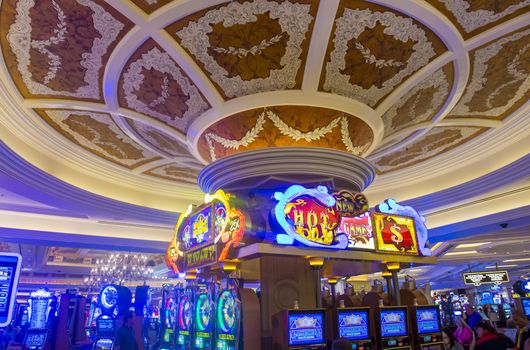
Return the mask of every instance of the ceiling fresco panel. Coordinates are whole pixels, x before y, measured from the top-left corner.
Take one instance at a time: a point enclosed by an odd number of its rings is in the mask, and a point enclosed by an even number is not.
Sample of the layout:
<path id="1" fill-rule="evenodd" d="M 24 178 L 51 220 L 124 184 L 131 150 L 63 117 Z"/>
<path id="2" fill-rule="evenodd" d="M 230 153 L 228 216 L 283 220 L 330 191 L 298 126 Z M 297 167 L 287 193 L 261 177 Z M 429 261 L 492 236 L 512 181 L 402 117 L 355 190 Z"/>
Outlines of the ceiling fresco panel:
<path id="1" fill-rule="evenodd" d="M 193 58 L 211 79 L 225 99 L 268 91 L 300 88 L 311 33 L 318 5 L 317 0 L 297 0 L 281 1 L 256 0 L 252 1 L 236 1 L 211 8 L 187 17 L 165 28 Z"/>
<path id="2" fill-rule="evenodd" d="M 320 82 L 320 90 L 337 94 L 355 99 L 370 106 L 374 107 L 407 78 L 445 51 L 446 47 L 438 37 L 424 25 L 417 21 L 398 12 L 370 3 L 359 1 L 343 1 L 340 5 L 334 25 L 333 33 L 328 45 L 325 63 Z"/>
<path id="3" fill-rule="evenodd" d="M 525 29 L 508 35 L 477 49 L 470 53 L 472 70 L 470 79 L 463 96 L 455 107 L 450 113 L 450 116 L 485 118 L 503 120 L 524 103 L 530 99 L 530 26 Z"/>
<path id="4" fill-rule="evenodd" d="M 243 112 L 230 116 L 212 125 L 203 132 L 199 140 L 198 150 L 203 158 L 211 161 L 240 152 L 256 149 L 272 147 L 284 147 L 297 146 L 331 148 L 359 155 L 363 154 L 369 147 L 373 141 L 373 132 L 369 126 L 359 118 L 339 111 L 323 108 L 304 106 L 278 106 L 265 109 L 261 108 Z"/>
<path id="5" fill-rule="evenodd" d="M 134 4 L 140 8 L 145 12 L 149 14 L 153 12 L 174 1 L 175 0 L 131 0 Z"/>
<path id="6" fill-rule="evenodd" d="M 467 39 L 476 35 L 497 25 L 530 11 L 530 0 L 436 0 L 428 2 L 442 12 L 457 27 L 464 38 Z"/>
<path id="7" fill-rule="evenodd" d="M 186 131 L 192 121 L 210 107 L 199 90 L 169 55 L 152 40 L 148 40 L 131 56 L 122 73 L 119 88 L 119 99 L 120 105 L 150 116 L 180 131 Z"/>
<path id="8" fill-rule="evenodd" d="M 115 123 L 109 114 L 84 111 L 62 110 L 40 110 L 34 110 L 51 126 L 62 135 L 79 146 L 92 153 L 100 157 L 130 169 L 161 158 L 155 154 L 144 149 L 127 136 Z"/>
<path id="9" fill-rule="evenodd" d="M 175 163 L 171 163 L 160 167 L 155 168 L 145 172 L 145 174 L 169 180 L 173 182 L 177 182 L 196 185 L 199 172 L 195 169 L 187 167 L 183 165 Z"/>
<path id="10" fill-rule="evenodd" d="M 59 97 L 103 101 L 101 84 L 104 68 L 110 54 L 120 39 L 132 26 L 128 20 L 103 1 L 95 0 L 80 0 L 62 1 L 48 0 L 38 1 L 28 0 L 24 1 L 4 0 L 1 5 L 0 26 L 2 50 L 6 64 L 16 86 L 24 97 Z"/>
<path id="11" fill-rule="evenodd" d="M 392 153 L 379 158 L 373 159 L 372 161 L 376 168 L 381 173 L 385 173 L 401 169 L 421 162 L 434 157 L 458 146 L 481 134 L 487 128 L 473 127 L 435 127 L 413 142 L 396 150 Z"/>

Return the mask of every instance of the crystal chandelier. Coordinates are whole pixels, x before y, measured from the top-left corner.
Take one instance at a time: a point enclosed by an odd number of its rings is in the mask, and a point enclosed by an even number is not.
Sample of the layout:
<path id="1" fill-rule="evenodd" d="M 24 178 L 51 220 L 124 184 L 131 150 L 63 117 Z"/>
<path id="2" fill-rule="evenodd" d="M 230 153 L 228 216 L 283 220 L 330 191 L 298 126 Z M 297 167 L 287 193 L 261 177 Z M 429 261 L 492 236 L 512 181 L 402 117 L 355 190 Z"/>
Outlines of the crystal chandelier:
<path id="1" fill-rule="evenodd" d="M 96 267 L 92 268 L 90 273 L 90 277 L 85 278 L 85 284 L 92 286 L 98 286 L 111 283 L 122 284 L 131 281 L 145 281 L 151 278 L 154 272 L 153 266 L 155 266 L 154 261 L 150 260 L 146 255 L 129 253 L 119 253 L 115 254 L 111 254 L 108 258 L 96 260 Z"/>

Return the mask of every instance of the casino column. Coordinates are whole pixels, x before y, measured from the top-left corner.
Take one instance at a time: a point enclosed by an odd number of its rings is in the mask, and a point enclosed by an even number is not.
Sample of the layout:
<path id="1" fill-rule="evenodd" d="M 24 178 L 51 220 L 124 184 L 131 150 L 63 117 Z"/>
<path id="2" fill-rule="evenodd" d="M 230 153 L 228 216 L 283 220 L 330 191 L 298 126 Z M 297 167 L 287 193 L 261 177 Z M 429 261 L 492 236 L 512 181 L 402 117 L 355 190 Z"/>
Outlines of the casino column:
<path id="1" fill-rule="evenodd" d="M 382 272 L 382 276 L 385 278 L 387 287 L 387 302 L 389 303 L 393 300 L 393 296 L 394 294 L 392 290 L 392 273 L 387 269 L 386 269 Z"/>
<path id="2" fill-rule="evenodd" d="M 391 273 L 392 279 L 392 302 L 393 306 L 399 306 L 400 304 L 399 284 L 398 277 L 397 275 L 400 269 L 400 263 L 398 262 L 390 262 L 388 263 L 387 264 L 387 270 Z"/>

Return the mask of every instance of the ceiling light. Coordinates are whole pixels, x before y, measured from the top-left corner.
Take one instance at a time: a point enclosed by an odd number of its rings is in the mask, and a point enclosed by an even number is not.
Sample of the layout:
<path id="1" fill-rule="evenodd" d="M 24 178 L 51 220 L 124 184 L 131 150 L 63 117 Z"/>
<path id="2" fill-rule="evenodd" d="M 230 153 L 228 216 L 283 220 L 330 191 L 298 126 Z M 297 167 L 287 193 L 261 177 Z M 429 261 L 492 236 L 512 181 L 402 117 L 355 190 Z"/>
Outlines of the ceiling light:
<path id="1" fill-rule="evenodd" d="M 526 261 L 530 261 L 530 258 L 520 258 L 516 259 L 511 259 L 503 260 L 503 262 L 513 262 Z"/>
<path id="2" fill-rule="evenodd" d="M 470 251 L 464 251 L 450 252 L 445 254 L 445 256 L 456 255 L 457 255 L 474 254 L 478 252 L 474 250 Z"/>
<path id="3" fill-rule="evenodd" d="M 475 243 L 466 243 L 457 245 L 456 249 L 465 248 L 470 248 L 479 246 L 491 243 L 492 242 L 477 242 Z"/>
<path id="4" fill-rule="evenodd" d="M 513 264 L 509 264 L 507 265 L 497 265 L 499 266 L 492 265 L 484 267 L 487 269 L 500 268 L 504 268 L 515 267 L 519 265 Z"/>

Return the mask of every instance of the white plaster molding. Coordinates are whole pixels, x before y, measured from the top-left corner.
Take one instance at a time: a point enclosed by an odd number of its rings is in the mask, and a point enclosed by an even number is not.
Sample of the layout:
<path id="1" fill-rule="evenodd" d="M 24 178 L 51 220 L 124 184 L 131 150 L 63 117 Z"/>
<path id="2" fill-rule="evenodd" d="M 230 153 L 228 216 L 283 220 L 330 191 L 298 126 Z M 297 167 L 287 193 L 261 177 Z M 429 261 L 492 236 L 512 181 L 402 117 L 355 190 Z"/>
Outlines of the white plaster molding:
<path id="1" fill-rule="evenodd" d="M 309 48 L 303 76 L 302 89 L 304 92 L 313 93 L 317 91 L 324 65 L 325 56 L 329 40 L 322 40 L 322 38 L 331 38 L 335 18 L 340 1 L 339 0 L 320 1 L 310 41 Z"/>
<path id="2" fill-rule="evenodd" d="M 163 158 L 142 165 L 132 169 L 132 173 L 135 174 L 139 174 L 143 173 L 152 169 L 158 168 L 158 167 L 174 163 L 173 159 Z"/>
<path id="3" fill-rule="evenodd" d="M 477 35 L 465 41 L 464 46 L 466 50 L 470 51 L 497 39 L 505 35 L 527 26 L 530 22 L 530 12 L 519 16 L 500 24 Z"/>

